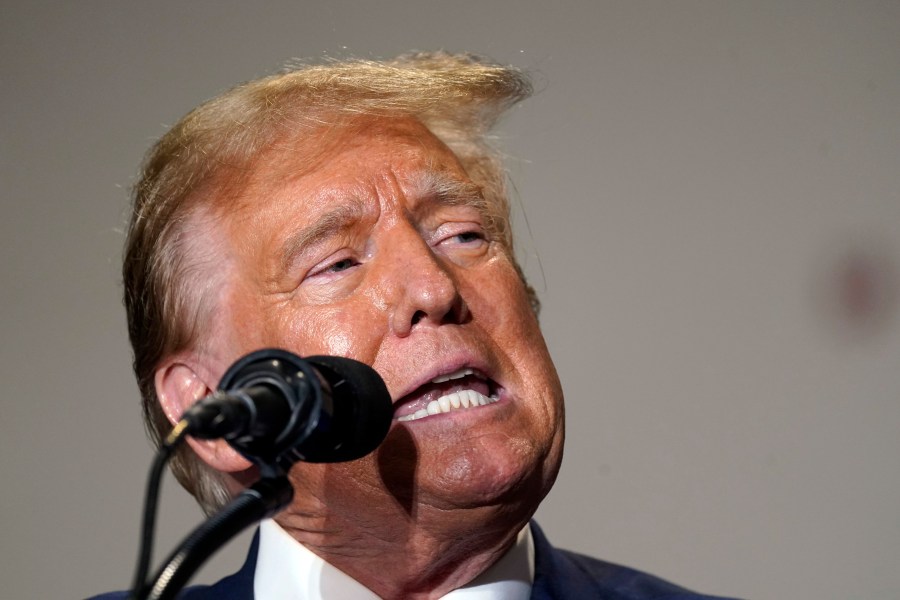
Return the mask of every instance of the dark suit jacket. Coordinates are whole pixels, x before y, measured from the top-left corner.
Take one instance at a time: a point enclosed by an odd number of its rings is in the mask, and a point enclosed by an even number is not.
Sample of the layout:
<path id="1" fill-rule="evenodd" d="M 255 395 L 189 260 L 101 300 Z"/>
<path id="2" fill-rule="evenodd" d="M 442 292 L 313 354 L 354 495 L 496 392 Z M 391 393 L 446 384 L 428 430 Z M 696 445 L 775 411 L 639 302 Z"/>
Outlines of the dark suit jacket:
<path id="1" fill-rule="evenodd" d="M 594 559 L 586 556 L 552 547 L 536 523 L 531 524 L 535 548 L 535 576 L 531 596 L 532 600 L 587 599 L 614 600 L 715 600 L 714 597 L 697 594 L 655 577 L 629 568 Z M 246 561 L 241 570 L 211 586 L 193 586 L 183 591 L 180 600 L 254 600 L 253 581 L 256 564 L 258 541 L 258 534 L 254 539 Z M 95 596 L 92 600 L 122 600 L 128 596 L 124 591 Z"/>

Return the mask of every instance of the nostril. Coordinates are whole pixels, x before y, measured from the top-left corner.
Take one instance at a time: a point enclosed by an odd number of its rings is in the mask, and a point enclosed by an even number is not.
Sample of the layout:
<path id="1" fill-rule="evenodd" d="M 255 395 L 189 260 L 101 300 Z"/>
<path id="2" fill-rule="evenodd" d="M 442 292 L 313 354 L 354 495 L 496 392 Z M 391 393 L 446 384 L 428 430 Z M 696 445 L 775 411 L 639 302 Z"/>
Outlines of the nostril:
<path id="1" fill-rule="evenodd" d="M 424 311 L 420 310 L 416 311 L 412 317 L 411 322 L 413 326 L 420 322 L 423 317 L 425 317 L 425 315 Z"/>

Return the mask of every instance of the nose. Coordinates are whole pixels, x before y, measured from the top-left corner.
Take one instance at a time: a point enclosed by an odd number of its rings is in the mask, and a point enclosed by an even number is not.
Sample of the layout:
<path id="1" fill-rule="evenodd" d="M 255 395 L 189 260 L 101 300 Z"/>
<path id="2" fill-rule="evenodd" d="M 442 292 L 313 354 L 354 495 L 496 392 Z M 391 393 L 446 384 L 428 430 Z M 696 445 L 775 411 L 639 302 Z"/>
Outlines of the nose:
<path id="1" fill-rule="evenodd" d="M 395 279 L 396 299 L 390 319 L 392 332 L 401 337 L 406 337 L 417 329 L 455 323 L 459 324 L 468 319 L 469 312 L 452 273 L 437 254 L 416 234 L 408 235 L 406 241 L 398 246 L 391 268 Z"/>

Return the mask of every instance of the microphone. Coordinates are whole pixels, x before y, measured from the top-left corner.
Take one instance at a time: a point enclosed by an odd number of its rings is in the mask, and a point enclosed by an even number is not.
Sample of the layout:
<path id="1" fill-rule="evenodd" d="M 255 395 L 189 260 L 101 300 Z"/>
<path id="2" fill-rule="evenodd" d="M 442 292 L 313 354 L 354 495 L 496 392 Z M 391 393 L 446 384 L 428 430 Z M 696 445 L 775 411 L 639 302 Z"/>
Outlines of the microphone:
<path id="1" fill-rule="evenodd" d="M 239 359 L 224 374 L 215 393 L 200 400 L 185 412 L 182 419 L 187 422 L 188 434 L 200 439 L 224 439 L 248 459 L 262 467 L 286 473 L 295 462 L 341 462 L 360 458 L 373 451 L 386 437 L 392 420 L 393 406 L 385 383 L 374 369 L 353 359 L 330 356 L 314 356 L 303 359 L 292 353 L 278 349 L 265 349 L 253 352 Z"/>

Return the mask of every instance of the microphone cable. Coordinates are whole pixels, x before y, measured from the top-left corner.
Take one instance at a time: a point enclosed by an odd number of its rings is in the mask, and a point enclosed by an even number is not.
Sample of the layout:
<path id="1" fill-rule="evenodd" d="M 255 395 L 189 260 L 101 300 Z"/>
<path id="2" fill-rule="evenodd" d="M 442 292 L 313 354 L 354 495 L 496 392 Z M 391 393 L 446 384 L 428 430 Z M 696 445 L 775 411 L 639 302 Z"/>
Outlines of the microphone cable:
<path id="1" fill-rule="evenodd" d="M 134 600 L 145 597 L 147 585 L 146 581 L 153 550 L 155 527 L 161 483 L 165 468 L 175 451 L 186 438 L 189 424 L 187 420 L 183 418 L 172 430 L 160 446 L 151 465 L 148 475 L 143 510 L 138 559 L 135 570 L 129 599 Z"/>

